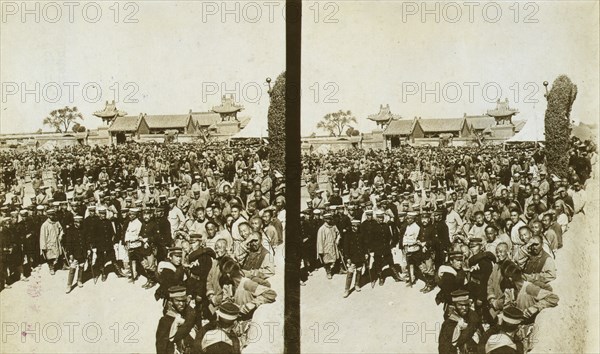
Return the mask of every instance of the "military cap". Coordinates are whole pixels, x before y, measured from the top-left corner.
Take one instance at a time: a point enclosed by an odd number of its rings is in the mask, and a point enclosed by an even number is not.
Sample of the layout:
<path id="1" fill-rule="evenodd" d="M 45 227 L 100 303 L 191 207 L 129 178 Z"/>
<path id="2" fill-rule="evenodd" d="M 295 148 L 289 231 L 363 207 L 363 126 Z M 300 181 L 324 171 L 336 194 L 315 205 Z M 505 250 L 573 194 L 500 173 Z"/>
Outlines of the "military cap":
<path id="1" fill-rule="evenodd" d="M 456 303 L 468 303 L 469 301 L 469 292 L 465 290 L 456 290 L 451 293 L 452 301 Z"/>
<path id="2" fill-rule="evenodd" d="M 483 241 L 482 238 L 474 237 L 476 238 L 470 238 L 469 241 L 469 246 L 473 245 L 482 244 Z"/>
<path id="3" fill-rule="evenodd" d="M 172 254 L 177 255 L 181 255 L 182 253 L 182 248 L 180 247 L 167 247 L 168 254 L 170 255 Z"/>
<path id="4" fill-rule="evenodd" d="M 168 288 L 169 296 L 170 299 L 186 297 L 186 288 L 183 286 L 172 286 Z"/>
<path id="5" fill-rule="evenodd" d="M 353 220 L 351 221 L 352 225 L 357 226 L 361 224 L 361 221 L 359 220 Z"/>
<path id="6" fill-rule="evenodd" d="M 461 261 L 464 257 L 464 254 L 460 251 L 453 251 L 449 252 L 449 259 L 461 259 Z"/>
<path id="7" fill-rule="evenodd" d="M 221 318 L 225 320 L 234 321 L 239 317 L 240 311 L 239 306 L 232 302 L 223 302 L 216 311 L 217 315 Z"/>
<path id="8" fill-rule="evenodd" d="M 197 233 L 194 233 L 189 235 L 190 240 L 193 239 L 202 239 L 202 235 Z"/>
<path id="9" fill-rule="evenodd" d="M 503 309 L 502 316 L 502 322 L 506 322 L 506 323 L 518 325 L 519 324 L 524 320 L 524 316 L 523 311 L 516 307 L 511 305 L 509 305 Z"/>

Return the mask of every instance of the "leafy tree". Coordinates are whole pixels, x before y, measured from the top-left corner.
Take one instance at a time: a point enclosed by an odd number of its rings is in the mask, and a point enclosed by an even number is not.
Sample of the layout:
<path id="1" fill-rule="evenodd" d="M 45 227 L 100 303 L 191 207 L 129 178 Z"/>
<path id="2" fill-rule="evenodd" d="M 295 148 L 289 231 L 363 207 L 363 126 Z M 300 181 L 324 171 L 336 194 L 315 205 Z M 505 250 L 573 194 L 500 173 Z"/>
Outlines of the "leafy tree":
<path id="1" fill-rule="evenodd" d="M 346 135 L 349 137 L 358 136 L 360 135 L 360 131 L 352 127 L 349 127 L 346 131 Z"/>
<path id="2" fill-rule="evenodd" d="M 275 82 L 270 95 L 270 105 L 268 111 L 268 123 L 269 145 L 268 152 L 271 169 L 276 169 L 285 175 L 285 163 L 286 133 L 285 129 L 286 111 L 286 104 L 285 100 L 286 94 L 286 86 L 285 71 L 279 75 Z"/>
<path id="3" fill-rule="evenodd" d="M 67 133 L 72 124 L 78 124 L 77 120 L 83 120 L 83 116 L 81 112 L 79 112 L 77 107 L 70 107 L 66 106 L 60 109 L 54 110 L 43 120 L 43 124 L 54 128 L 56 132 L 61 133 Z"/>
<path id="4" fill-rule="evenodd" d="M 577 86 L 565 75 L 561 75 L 553 81 L 552 88 L 547 96 L 548 105 L 545 114 L 545 131 L 547 166 L 549 174 L 554 174 L 561 177 L 568 177 L 569 148 L 570 144 L 569 140 L 571 131 L 570 120 L 570 113 L 577 94 Z"/>
<path id="5" fill-rule="evenodd" d="M 87 128 L 79 123 L 75 123 L 72 128 L 72 131 L 76 133 L 83 132 L 85 132 Z"/>
<path id="6" fill-rule="evenodd" d="M 326 114 L 322 119 L 317 125 L 317 128 L 325 130 L 329 132 L 333 136 L 341 136 L 344 131 L 344 128 L 348 126 L 352 123 L 357 123 L 356 117 L 352 115 L 351 111 L 345 111 L 339 110 L 338 112 L 330 113 Z"/>

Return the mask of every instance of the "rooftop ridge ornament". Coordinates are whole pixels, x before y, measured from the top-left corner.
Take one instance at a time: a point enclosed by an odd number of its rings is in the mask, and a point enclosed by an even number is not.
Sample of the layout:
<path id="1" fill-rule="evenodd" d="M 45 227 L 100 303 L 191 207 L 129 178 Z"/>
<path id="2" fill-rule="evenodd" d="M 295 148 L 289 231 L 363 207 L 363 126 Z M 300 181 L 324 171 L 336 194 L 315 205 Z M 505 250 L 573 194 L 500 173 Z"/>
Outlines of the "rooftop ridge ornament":
<path id="1" fill-rule="evenodd" d="M 514 109 L 510 108 L 508 98 L 502 101 L 498 98 L 496 108 L 492 110 L 487 110 L 487 115 L 495 118 L 498 125 L 507 125 L 512 124 L 512 116 L 519 113 L 518 109 Z"/>
<path id="2" fill-rule="evenodd" d="M 93 115 L 102 119 L 105 124 L 109 125 L 118 117 L 122 117 L 127 115 L 127 112 L 119 110 L 116 107 L 115 100 L 112 100 L 112 102 L 106 101 L 104 110 L 94 112 Z"/>
<path id="3" fill-rule="evenodd" d="M 212 107 L 212 111 L 221 115 L 221 121 L 229 121 L 234 120 L 238 122 L 237 113 L 244 109 L 243 106 L 235 103 L 235 98 L 233 94 L 228 95 L 230 96 L 224 95 L 222 96 L 222 100 L 221 105 Z"/>
<path id="4" fill-rule="evenodd" d="M 399 115 L 392 114 L 389 104 L 384 105 L 380 103 L 380 111 L 376 114 L 367 115 L 369 116 L 366 118 L 377 123 L 383 130 L 391 121 L 403 118 Z"/>

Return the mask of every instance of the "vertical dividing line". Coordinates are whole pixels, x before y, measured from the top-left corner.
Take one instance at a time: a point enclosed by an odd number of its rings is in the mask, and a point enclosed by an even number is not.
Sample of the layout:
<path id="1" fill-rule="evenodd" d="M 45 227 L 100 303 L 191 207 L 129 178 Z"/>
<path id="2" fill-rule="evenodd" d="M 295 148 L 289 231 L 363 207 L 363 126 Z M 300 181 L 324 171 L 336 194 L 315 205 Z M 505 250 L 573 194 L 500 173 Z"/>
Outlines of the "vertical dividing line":
<path id="1" fill-rule="evenodd" d="M 284 337 L 285 353 L 300 353 L 300 262 L 301 246 L 300 223 L 300 186 L 301 166 L 300 113 L 301 109 L 300 92 L 301 38 L 301 0 L 286 0 L 286 138 L 286 232 L 285 255 L 285 296 Z"/>

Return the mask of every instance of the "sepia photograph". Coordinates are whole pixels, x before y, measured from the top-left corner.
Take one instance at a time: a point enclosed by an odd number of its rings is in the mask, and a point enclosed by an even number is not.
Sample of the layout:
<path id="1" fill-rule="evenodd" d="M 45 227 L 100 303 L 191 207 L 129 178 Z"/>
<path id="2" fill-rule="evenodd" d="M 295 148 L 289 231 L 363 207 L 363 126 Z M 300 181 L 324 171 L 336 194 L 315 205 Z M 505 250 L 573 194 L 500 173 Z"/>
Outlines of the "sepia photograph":
<path id="1" fill-rule="evenodd" d="M 1 103 L 0 116 L 0 312 L 2 353 L 282 353 L 284 349 L 284 263 L 286 223 L 285 115 L 286 83 L 285 2 L 219 1 L 83 1 L 61 2 L 39 1 L 1 1 L 0 48 Z"/>
<path id="2" fill-rule="evenodd" d="M 500 2 L 325 1 L 303 5 L 302 31 L 302 157 L 301 208 L 302 258 L 300 278 L 301 352 L 305 353 L 599 353 L 598 267 L 599 248 L 598 235 L 599 5 L 598 1 Z"/>

